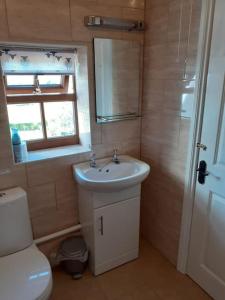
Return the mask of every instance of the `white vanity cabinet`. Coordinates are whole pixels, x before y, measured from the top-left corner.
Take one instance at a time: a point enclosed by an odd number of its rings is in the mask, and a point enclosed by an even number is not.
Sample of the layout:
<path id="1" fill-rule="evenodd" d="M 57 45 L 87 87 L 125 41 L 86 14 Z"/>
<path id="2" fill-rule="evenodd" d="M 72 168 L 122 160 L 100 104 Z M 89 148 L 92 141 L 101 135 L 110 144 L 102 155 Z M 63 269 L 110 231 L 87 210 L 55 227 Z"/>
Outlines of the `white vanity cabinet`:
<path id="1" fill-rule="evenodd" d="M 96 160 L 92 158 L 91 162 L 86 162 L 79 164 L 73 166 L 74 177 L 78 183 L 79 197 L 79 215 L 82 228 L 82 233 L 89 249 L 90 257 L 89 261 L 92 272 L 97 275 L 102 273 L 138 257 L 139 249 L 139 232 L 140 210 L 140 199 L 141 183 L 148 177 L 150 170 L 150 166 L 146 163 L 126 155 L 120 155 L 115 162 L 115 154 L 111 157 Z"/>
<path id="2" fill-rule="evenodd" d="M 86 190 L 79 186 L 79 208 L 80 220 L 82 227 L 82 232 L 90 252 L 90 265 L 92 272 L 96 275 L 100 274 L 115 267 L 138 257 L 139 247 L 139 232 L 140 210 L 140 185 L 136 185 L 136 186 L 120 191 L 109 193 L 103 193 L 90 191 Z"/>

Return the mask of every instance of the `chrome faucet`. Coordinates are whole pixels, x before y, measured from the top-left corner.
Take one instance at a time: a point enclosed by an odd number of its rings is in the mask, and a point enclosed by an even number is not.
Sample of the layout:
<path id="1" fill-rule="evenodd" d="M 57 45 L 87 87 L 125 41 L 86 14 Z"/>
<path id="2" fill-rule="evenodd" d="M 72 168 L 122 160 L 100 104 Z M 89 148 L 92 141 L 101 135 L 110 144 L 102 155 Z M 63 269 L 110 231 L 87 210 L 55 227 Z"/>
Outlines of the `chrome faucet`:
<path id="1" fill-rule="evenodd" d="M 90 167 L 95 168 L 96 168 L 96 154 L 93 152 L 92 152 L 90 160 Z"/>
<path id="2" fill-rule="evenodd" d="M 119 158 L 118 157 L 118 149 L 114 148 L 114 152 L 112 160 L 114 163 L 119 164 L 120 162 Z"/>

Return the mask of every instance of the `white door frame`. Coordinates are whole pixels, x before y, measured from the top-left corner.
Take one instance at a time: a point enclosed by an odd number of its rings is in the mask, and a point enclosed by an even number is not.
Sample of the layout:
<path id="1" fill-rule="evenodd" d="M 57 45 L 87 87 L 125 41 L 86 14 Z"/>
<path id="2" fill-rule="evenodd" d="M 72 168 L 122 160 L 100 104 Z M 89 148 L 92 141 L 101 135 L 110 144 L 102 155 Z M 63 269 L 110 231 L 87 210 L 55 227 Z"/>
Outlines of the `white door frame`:
<path id="1" fill-rule="evenodd" d="M 178 255 L 177 270 L 185 274 L 187 269 L 187 265 L 189 250 L 189 245 L 191 233 L 191 228 L 196 181 L 196 171 L 199 155 L 199 149 L 196 148 L 197 143 L 201 141 L 201 133 L 204 109 L 205 95 L 207 80 L 209 61 L 211 41 L 212 34 L 215 0 L 202 0 L 202 8 L 200 29 L 198 51 L 196 79 L 195 104 L 190 133 L 190 142 L 187 163 L 188 168 L 187 169 L 185 179 L 185 188 L 183 202 L 183 208 Z"/>

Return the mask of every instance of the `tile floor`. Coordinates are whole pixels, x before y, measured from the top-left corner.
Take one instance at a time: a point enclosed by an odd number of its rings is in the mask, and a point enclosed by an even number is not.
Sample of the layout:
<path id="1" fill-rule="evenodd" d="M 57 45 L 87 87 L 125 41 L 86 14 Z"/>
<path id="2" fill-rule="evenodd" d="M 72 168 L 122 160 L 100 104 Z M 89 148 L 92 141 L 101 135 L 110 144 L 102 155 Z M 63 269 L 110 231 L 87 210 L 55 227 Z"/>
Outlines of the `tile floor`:
<path id="1" fill-rule="evenodd" d="M 62 272 L 60 268 L 55 268 L 53 274 L 54 286 L 52 296 L 50 300 L 165 300 L 207 300 L 211 299 L 202 289 L 189 278 L 177 272 L 173 266 L 157 251 L 146 242 L 142 240 L 140 254 L 140 258 L 97 277 L 92 276 L 88 270 L 82 279 L 78 280 L 72 280 L 70 276 Z"/>

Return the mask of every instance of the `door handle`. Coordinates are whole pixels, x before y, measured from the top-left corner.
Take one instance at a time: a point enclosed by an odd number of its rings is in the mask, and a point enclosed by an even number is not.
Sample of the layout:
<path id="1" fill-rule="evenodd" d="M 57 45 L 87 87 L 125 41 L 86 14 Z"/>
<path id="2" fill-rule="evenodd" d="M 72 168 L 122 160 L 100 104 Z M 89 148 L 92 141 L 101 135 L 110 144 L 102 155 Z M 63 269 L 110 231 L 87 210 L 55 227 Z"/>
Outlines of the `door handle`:
<path id="1" fill-rule="evenodd" d="M 102 236 L 104 234 L 103 225 L 103 216 L 101 216 L 100 219 L 100 232 Z"/>
<path id="2" fill-rule="evenodd" d="M 207 150 L 207 146 L 203 144 L 198 142 L 196 146 L 198 149 L 201 149 L 205 151 Z"/>
<path id="3" fill-rule="evenodd" d="M 199 166 L 196 171 L 198 172 L 198 182 L 201 184 L 205 184 L 205 177 L 208 176 L 209 176 L 209 172 L 207 170 L 207 164 L 203 159 L 201 162 L 200 160 Z"/>

